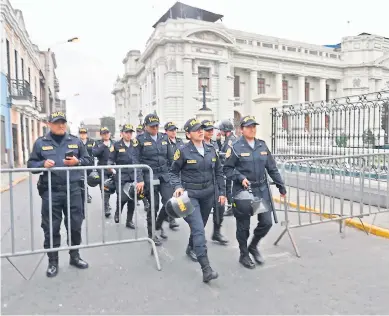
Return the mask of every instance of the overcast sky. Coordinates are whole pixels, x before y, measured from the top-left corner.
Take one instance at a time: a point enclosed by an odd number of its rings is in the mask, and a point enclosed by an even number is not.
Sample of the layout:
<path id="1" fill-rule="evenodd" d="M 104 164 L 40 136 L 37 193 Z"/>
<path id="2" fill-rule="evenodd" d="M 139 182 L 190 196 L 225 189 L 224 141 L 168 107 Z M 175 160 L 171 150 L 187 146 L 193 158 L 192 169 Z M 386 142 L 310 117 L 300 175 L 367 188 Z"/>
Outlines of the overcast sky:
<path id="1" fill-rule="evenodd" d="M 58 64 L 57 73 L 60 83 L 60 96 L 67 99 L 69 115 L 74 124 L 85 118 L 96 118 L 114 113 L 114 101 L 111 93 L 116 76 L 123 73 L 122 61 L 128 51 L 134 49 L 144 50 L 145 44 L 153 30 L 152 26 L 176 1 L 169 0 L 10 0 L 13 7 L 22 10 L 27 30 L 32 41 L 42 50 L 51 46 L 56 55 Z M 273 36 L 317 44 L 338 44 L 343 36 L 367 32 L 389 37 L 389 24 L 388 19 L 389 5 L 387 0 L 352 1 L 348 0 L 270 0 L 186 0 L 181 2 L 224 15 L 223 22 L 227 27 L 260 34 Z M 76 36 L 80 38 L 80 42 L 54 46 L 54 44 Z M 79 97 L 70 97 L 76 93 L 80 93 Z"/>

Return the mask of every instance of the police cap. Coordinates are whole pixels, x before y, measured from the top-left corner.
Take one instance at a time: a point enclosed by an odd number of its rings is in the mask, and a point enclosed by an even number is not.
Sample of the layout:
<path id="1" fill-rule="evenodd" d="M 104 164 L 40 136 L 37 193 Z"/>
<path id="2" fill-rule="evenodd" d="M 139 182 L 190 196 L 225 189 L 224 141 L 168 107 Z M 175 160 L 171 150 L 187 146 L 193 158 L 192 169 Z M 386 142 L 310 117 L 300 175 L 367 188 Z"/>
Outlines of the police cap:
<path id="1" fill-rule="evenodd" d="M 211 130 L 215 128 L 212 121 L 208 120 L 204 120 L 200 123 L 204 126 L 204 130 L 207 131 Z"/>
<path id="2" fill-rule="evenodd" d="M 110 132 L 108 128 L 106 127 L 101 127 L 100 130 L 100 134 L 106 134 Z"/>
<path id="3" fill-rule="evenodd" d="M 194 118 L 193 118 L 191 119 L 190 119 L 185 123 L 184 128 L 185 132 L 189 132 L 187 133 L 198 131 L 200 129 L 204 128 L 204 126 L 201 122 Z"/>
<path id="4" fill-rule="evenodd" d="M 88 132 L 87 128 L 83 127 L 79 127 L 79 131 L 80 135 L 82 133 L 87 133 Z"/>
<path id="5" fill-rule="evenodd" d="M 129 124 L 125 124 L 125 126 L 124 124 L 121 131 L 124 132 L 134 132 L 134 130 L 133 125 Z"/>
<path id="6" fill-rule="evenodd" d="M 52 123 L 62 120 L 62 121 L 67 122 L 65 113 L 60 111 L 56 111 L 58 112 L 54 112 L 50 114 L 49 118 L 49 122 Z"/>
<path id="7" fill-rule="evenodd" d="M 168 122 L 164 125 L 164 129 L 167 131 L 173 131 L 178 129 L 178 128 L 174 122 Z"/>
<path id="8" fill-rule="evenodd" d="M 160 121 L 158 116 L 154 114 L 149 114 L 145 116 L 144 124 L 147 126 L 156 126 L 160 124 Z"/>
<path id="9" fill-rule="evenodd" d="M 139 124 L 136 128 L 136 131 L 143 131 L 144 127 L 141 123 L 140 126 Z"/>
<path id="10" fill-rule="evenodd" d="M 240 126 L 243 127 L 245 127 L 253 125 L 259 125 L 256 121 L 254 116 L 245 116 L 241 119 L 240 124 Z"/>

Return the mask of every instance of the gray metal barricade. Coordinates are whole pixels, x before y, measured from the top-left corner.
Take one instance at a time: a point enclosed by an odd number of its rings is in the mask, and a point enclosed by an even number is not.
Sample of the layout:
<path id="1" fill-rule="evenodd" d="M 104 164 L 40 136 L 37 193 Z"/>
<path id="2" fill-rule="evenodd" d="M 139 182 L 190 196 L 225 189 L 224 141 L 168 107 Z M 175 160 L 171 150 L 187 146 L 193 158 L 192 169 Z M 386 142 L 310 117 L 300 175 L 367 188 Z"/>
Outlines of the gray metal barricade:
<path id="1" fill-rule="evenodd" d="M 155 243 L 153 239 L 156 234 L 155 228 L 154 187 L 159 181 L 153 180 L 153 171 L 148 165 L 115 165 L 111 166 L 92 166 L 70 167 L 56 167 L 48 169 L 42 168 L 29 168 L 1 169 L 1 176 L 8 174 L 10 186 L 9 192 L 10 204 L 9 210 L 2 209 L 2 222 L 7 213 L 9 213 L 10 226 L 8 230 L 10 234 L 9 247 L 2 245 L 1 258 L 6 258 L 23 277 L 27 279 L 18 269 L 10 259 L 10 258 L 35 254 L 44 254 L 49 252 L 98 247 L 116 245 L 139 242 L 148 242 L 152 248 L 151 252 L 155 259 L 157 268 L 160 272 L 161 267 L 157 250 Z M 122 238 L 122 230 L 118 229 L 118 238 L 114 240 L 107 240 L 105 235 L 107 230 L 104 209 L 104 196 L 103 191 L 105 179 L 103 171 L 107 169 L 114 169 L 116 173 L 118 187 L 116 189 L 119 201 L 119 209 L 123 192 L 121 183 L 123 169 L 132 169 L 134 173 L 134 183 L 136 186 L 136 176 L 137 170 L 146 169 L 148 172 L 150 184 L 150 198 L 152 225 L 152 238 L 144 237 L 139 237 L 139 230 L 137 218 L 138 214 L 137 209 L 137 193 L 134 202 L 135 207 L 134 214 L 135 218 L 134 222 L 135 226 L 133 238 Z M 67 233 L 68 240 L 71 241 L 71 217 L 70 188 L 71 184 L 69 180 L 70 172 L 83 172 L 83 182 L 84 188 L 88 187 L 87 181 L 88 171 L 97 170 L 100 174 L 102 199 L 101 208 L 91 210 L 87 202 L 88 198 L 88 191 L 80 189 L 82 194 L 84 194 L 84 212 L 83 231 L 85 238 L 81 244 L 76 246 L 62 246 L 55 248 L 53 244 L 53 224 L 52 197 L 53 193 L 52 178 L 53 172 L 62 172 L 66 173 L 67 223 L 68 228 Z M 26 196 L 15 196 L 15 188 L 12 186 L 14 174 L 28 172 L 35 173 L 48 172 L 48 178 L 49 219 L 50 239 L 50 248 L 37 247 L 36 242 L 36 235 L 37 231 L 36 222 L 37 210 L 34 209 L 35 199 L 40 199 L 37 188 L 33 184 L 33 177 L 30 175 L 28 183 L 28 189 L 29 213 L 20 210 L 18 215 L 15 211 L 15 199 L 19 199 L 26 198 Z M 17 240 L 15 236 L 15 231 L 17 230 L 16 219 L 22 217 L 25 221 L 27 213 L 30 227 L 28 249 L 23 250 L 17 249 Z M 95 242 L 91 241 L 90 235 L 91 231 L 96 235 L 96 226 L 90 228 L 89 217 L 97 211 L 101 211 L 101 237 Z M 42 257 L 30 278 L 32 277 L 44 256 Z M 119 224 L 121 221 L 121 216 L 119 216 Z M 39 228 L 41 235 L 44 235 Z M 23 236 L 23 241 L 27 238 Z M 4 237 L 1 242 L 4 243 Z"/>
<path id="2" fill-rule="evenodd" d="M 329 222 L 339 222 L 341 232 L 343 232 L 344 224 L 352 225 L 354 218 L 359 221 L 358 225 L 362 227 L 368 235 L 372 228 L 378 215 L 389 211 L 389 154 L 374 153 L 358 155 L 323 157 L 317 158 L 288 160 L 283 163 L 281 169 L 283 178 L 287 187 L 287 195 L 285 199 L 273 199 L 282 204 L 285 219 L 282 223 L 285 228 L 276 241 L 275 246 L 287 232 L 297 255 L 300 258 L 300 253 L 291 232 L 292 228 L 309 226 Z M 362 218 L 367 216 L 373 216 L 373 221 L 368 230 Z"/>

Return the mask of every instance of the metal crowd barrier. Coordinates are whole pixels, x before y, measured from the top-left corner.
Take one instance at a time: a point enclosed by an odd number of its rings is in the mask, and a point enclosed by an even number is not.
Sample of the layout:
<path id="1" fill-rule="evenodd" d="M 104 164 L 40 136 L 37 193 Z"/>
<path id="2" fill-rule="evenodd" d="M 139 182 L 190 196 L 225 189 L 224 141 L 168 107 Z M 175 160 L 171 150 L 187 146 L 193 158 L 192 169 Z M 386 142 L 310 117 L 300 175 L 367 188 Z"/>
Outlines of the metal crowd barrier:
<path id="1" fill-rule="evenodd" d="M 330 222 L 339 222 L 340 232 L 343 232 L 344 223 L 353 218 L 358 218 L 367 235 L 369 233 L 361 219 L 366 216 L 374 216 L 373 225 L 378 215 L 389 211 L 389 154 L 374 153 L 357 155 L 324 157 L 304 159 L 291 159 L 282 163 L 281 172 L 287 188 L 287 196 L 279 202 L 283 204 L 284 220 L 282 224 L 285 228 L 276 241 L 275 246 L 287 232 L 297 256 L 301 256 L 295 240 L 291 232 L 293 228 L 315 225 Z"/>
<path id="2" fill-rule="evenodd" d="M 2 221 L 5 221 L 5 215 L 9 210 L 10 225 L 8 230 L 10 233 L 10 241 L 6 246 L 2 245 L 1 255 L 0 258 L 6 258 L 23 277 L 24 276 L 13 263 L 10 258 L 35 254 L 44 254 L 50 252 L 99 247 L 140 242 L 147 242 L 151 245 L 157 268 L 160 272 L 161 268 L 157 249 L 153 240 L 155 233 L 154 185 L 158 185 L 158 181 L 153 180 L 153 171 L 148 165 L 115 165 L 108 166 L 55 167 L 49 169 L 41 168 L 29 168 L 1 169 L 2 176 L 8 173 L 9 179 L 9 187 L 10 209 L 5 211 L 2 206 Z M 104 169 L 116 169 L 116 174 L 118 186 L 116 192 L 119 199 L 119 208 L 123 193 L 121 182 L 123 169 L 133 169 L 135 180 L 137 170 L 142 169 L 147 169 L 150 177 L 150 198 L 152 225 L 152 238 L 144 237 L 140 237 L 137 216 L 137 195 L 135 194 L 134 206 L 135 205 L 133 222 L 135 226 L 133 238 L 122 238 L 122 229 L 117 230 L 118 237 L 114 240 L 107 240 L 106 235 L 107 230 L 104 209 L 104 183 L 107 178 L 104 175 Z M 62 211 L 71 214 L 70 191 L 70 172 L 83 172 L 83 182 L 84 188 L 88 187 L 87 181 L 88 171 L 96 170 L 100 173 L 101 187 L 101 209 L 90 209 L 88 202 L 88 190 L 83 190 L 80 186 L 81 194 L 84 194 L 84 218 L 82 229 L 82 241 L 80 245 L 74 246 L 61 246 L 58 248 L 53 248 L 53 224 L 52 199 L 53 193 L 52 182 L 53 172 L 62 172 L 66 173 L 67 209 Z M 37 229 L 43 238 L 43 231 L 36 227 L 37 221 L 34 219 L 37 214 L 37 209 L 34 209 L 35 199 L 41 200 L 38 194 L 37 187 L 33 185 L 33 177 L 30 175 L 28 183 L 28 193 L 24 196 L 15 196 L 13 185 L 13 175 L 16 173 L 25 173 L 27 172 L 35 173 L 48 172 L 48 180 L 49 212 L 50 246 L 48 249 L 43 248 L 43 239 L 40 247 L 36 245 Z M 28 249 L 17 249 L 17 241 L 21 244 L 24 243 L 21 239 L 17 240 L 14 234 L 17 230 L 17 225 L 16 220 L 26 220 L 27 216 L 29 222 L 30 232 L 29 236 L 24 236 L 23 240 L 30 239 Z M 101 221 L 100 219 L 101 231 L 100 236 L 97 241 L 91 242 L 90 233 L 96 234 L 96 222 L 91 228 L 90 217 L 97 212 L 101 212 Z M 15 199 L 21 199 L 26 198 L 27 194 L 29 203 L 29 213 L 25 212 L 27 210 L 15 210 Z M 71 241 L 71 216 L 67 216 L 67 221 L 68 229 L 67 236 L 69 241 Z M 2 243 L 4 242 L 4 238 L 7 233 L 3 232 Z M 43 258 L 43 256 L 35 268 L 34 273 Z M 121 221 L 121 216 L 119 216 L 119 224 Z M 108 220 L 113 220 L 112 215 Z M 114 209 L 116 210 L 116 200 Z"/>

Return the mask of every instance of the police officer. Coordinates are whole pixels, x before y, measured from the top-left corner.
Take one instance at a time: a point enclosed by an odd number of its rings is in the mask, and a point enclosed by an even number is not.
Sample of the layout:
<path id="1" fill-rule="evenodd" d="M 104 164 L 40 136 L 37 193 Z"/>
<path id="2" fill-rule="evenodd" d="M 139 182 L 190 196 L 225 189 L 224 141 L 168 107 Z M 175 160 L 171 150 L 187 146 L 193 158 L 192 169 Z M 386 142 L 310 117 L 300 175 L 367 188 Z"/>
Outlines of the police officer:
<path id="1" fill-rule="evenodd" d="M 45 136 L 38 138 L 34 144 L 33 150 L 27 163 L 28 168 L 43 168 L 81 166 L 90 166 L 92 162 L 83 144 L 76 136 L 66 133 L 67 126 L 66 115 L 62 112 L 53 112 L 49 118 L 49 126 L 50 132 Z M 81 244 L 81 230 L 83 218 L 83 211 L 80 186 L 80 182 L 83 175 L 83 171 L 73 171 L 69 172 L 69 179 L 70 183 L 67 184 L 67 178 L 66 171 L 55 171 L 55 168 L 51 173 L 52 232 L 53 249 L 61 246 L 61 236 L 60 231 L 63 212 L 65 217 L 65 226 L 67 230 L 70 229 L 71 239 L 67 241 L 71 246 Z M 38 183 L 38 187 L 39 193 L 42 199 L 42 221 L 41 226 L 44 232 L 44 248 L 49 250 L 50 246 L 49 198 L 49 191 L 48 172 L 44 172 L 40 177 Z M 49 263 L 46 273 L 47 277 L 53 277 L 57 275 L 58 271 L 58 252 L 48 252 Z M 88 268 L 88 263 L 81 259 L 79 254 L 79 250 L 70 250 L 70 264 L 78 268 L 83 269 Z M 70 215 L 67 212 L 68 208 L 67 201 L 67 185 L 69 185 L 70 195 Z M 71 227 L 68 227 L 68 216 L 70 216 L 70 221 Z"/>
<path id="2" fill-rule="evenodd" d="M 134 149 L 138 144 L 136 139 L 131 139 L 134 131 L 132 124 L 126 124 L 122 126 L 121 135 L 122 137 L 120 141 L 116 142 L 111 150 L 107 165 L 129 165 L 133 164 Z M 133 229 L 135 228 L 133 221 L 133 216 L 135 207 L 134 200 L 129 199 L 122 191 L 121 196 L 121 201 L 119 201 L 119 194 L 118 189 L 123 190 L 123 186 L 128 182 L 134 182 L 134 169 L 121 169 L 121 185 L 119 186 L 119 180 L 118 171 L 112 170 L 116 174 L 115 178 L 117 195 L 116 210 L 114 218 L 115 222 L 118 223 L 120 214 L 125 204 L 127 204 L 127 214 L 126 227 Z M 139 176 L 136 180 L 139 181 Z M 139 169 L 138 173 L 141 173 Z"/>
<path id="3" fill-rule="evenodd" d="M 139 124 L 136 129 L 137 136 L 139 136 L 143 134 L 144 132 L 144 126 L 141 124 Z"/>
<path id="4" fill-rule="evenodd" d="M 224 120 L 220 123 L 219 128 L 222 136 L 224 136 L 224 142 L 221 147 L 220 152 L 220 156 L 223 164 L 225 160 L 225 155 L 229 147 L 230 149 L 232 145 L 236 140 L 236 137 L 233 132 L 234 128 L 233 124 L 228 120 Z M 227 210 L 225 214 L 225 216 L 232 216 L 232 182 L 227 179 L 226 180 L 226 193 L 228 205 L 227 206 Z"/>
<path id="5" fill-rule="evenodd" d="M 227 244 L 228 240 L 222 235 L 220 231 L 224 213 L 225 205 L 217 203 L 213 208 L 214 209 L 213 216 L 214 229 L 213 231 L 212 240 L 219 242 L 221 244 Z M 214 127 L 213 122 L 208 120 L 204 120 L 200 123 L 204 126 L 204 142 L 207 144 L 212 145 L 215 149 L 218 154 L 219 148 L 217 142 L 212 139 L 214 131 Z"/>
<path id="6" fill-rule="evenodd" d="M 107 165 L 110 153 L 110 150 L 112 150 L 114 142 L 111 139 L 110 130 L 106 127 L 101 127 L 100 130 L 101 140 L 97 140 L 92 150 L 93 156 L 98 159 L 98 165 Z M 111 209 L 109 201 L 111 194 L 105 191 L 102 187 L 100 182 L 99 186 L 101 191 L 104 196 L 104 208 L 105 216 L 108 217 L 111 215 Z M 104 179 L 106 180 L 114 175 L 106 169 L 104 169 Z"/>
<path id="7" fill-rule="evenodd" d="M 154 114 L 148 114 L 144 119 L 145 130 L 144 134 L 137 136 L 138 144 L 135 148 L 133 160 L 133 164 L 145 164 L 150 166 L 154 173 L 154 180 L 159 180 L 160 184 L 154 186 L 154 194 L 155 216 L 157 216 L 159 209 L 159 195 L 161 195 L 163 207 L 172 196 L 173 190 L 169 182 L 169 153 L 168 138 L 166 134 L 160 133 L 158 131 L 160 121 L 158 116 Z M 138 193 L 142 193 L 144 189 L 144 194 L 147 200 L 151 201 L 150 190 L 150 178 L 148 170 L 144 170 L 140 180 L 137 184 L 137 189 Z M 147 213 L 147 225 L 149 238 L 152 238 L 152 230 L 151 209 L 149 209 Z M 164 217 L 155 228 L 160 231 L 160 236 L 165 239 L 167 238 L 163 229 L 162 224 L 166 217 Z M 154 241 L 157 246 L 161 245 L 160 239 L 155 235 Z"/>
<path id="8" fill-rule="evenodd" d="M 204 283 L 218 277 L 217 273 L 213 271 L 209 264 L 204 228 L 212 208 L 216 203 L 215 199 L 217 198 L 217 202 L 224 205 L 225 201 L 225 187 L 221 163 L 214 147 L 204 142 L 204 135 L 203 126 L 197 119 L 190 119 L 185 123 L 184 128 L 187 137 L 190 141 L 181 148 L 177 148 L 174 157 L 174 161 L 171 168 L 170 177 L 171 183 L 175 190 L 174 196 L 179 197 L 186 190 L 194 208 L 194 212 L 183 219 L 189 224 L 191 231 L 186 253 L 194 261 L 198 261 L 202 267 Z M 218 192 L 218 196 L 215 196 L 215 192 Z"/>
<path id="9" fill-rule="evenodd" d="M 79 127 L 79 137 L 84 145 L 85 145 L 89 155 L 93 162 L 93 155 L 92 150 L 95 143 L 93 139 L 89 138 L 87 132 L 88 134 L 87 128 L 83 127 Z M 87 193 L 87 202 L 91 204 L 92 198 L 89 193 L 88 187 L 86 187 Z M 85 197 L 83 192 L 82 191 L 83 206 L 84 204 L 84 199 Z M 89 174 L 91 171 L 92 170 L 88 170 L 87 174 Z M 84 189 L 82 184 L 83 191 L 85 188 Z"/>
<path id="10" fill-rule="evenodd" d="M 233 181 L 233 194 L 235 194 L 244 188 L 250 186 L 255 196 L 263 199 L 263 202 L 268 211 L 257 215 L 258 223 L 254 231 L 254 235 L 249 246 L 247 248 L 247 242 L 250 232 L 250 215 L 246 214 L 238 214 L 235 210 L 236 224 L 236 235 L 240 250 L 240 257 L 239 261 L 244 267 L 252 269 L 255 265 L 250 258 L 249 253 L 251 254 L 256 262 L 260 264 L 265 263 L 257 247 L 259 242 L 269 231 L 272 226 L 272 207 L 271 194 L 268 187 L 266 171 L 275 183 L 282 197 L 286 194 L 286 189 L 275 162 L 265 142 L 255 138 L 257 121 L 251 116 L 244 116 L 240 123 L 242 135 L 226 152 L 226 161 L 224 165 L 224 172 L 228 179 Z"/>
<path id="11" fill-rule="evenodd" d="M 170 121 L 166 123 L 164 127 L 166 135 L 168 136 L 168 141 L 170 149 L 169 152 L 170 153 L 169 160 L 170 166 L 173 161 L 173 156 L 177 148 L 179 148 L 184 145 L 182 139 L 177 137 L 177 130 L 178 128 L 175 123 Z M 168 216 L 168 220 L 170 229 L 174 229 L 179 227 L 179 225 L 175 220 L 174 218 Z"/>

